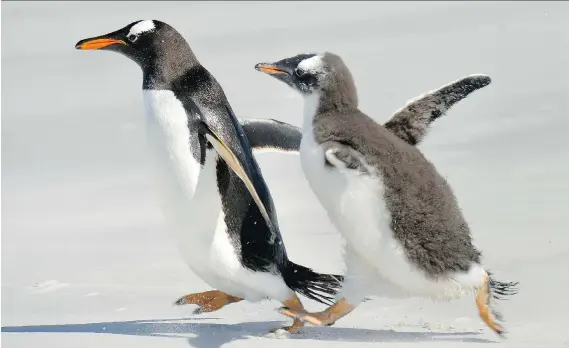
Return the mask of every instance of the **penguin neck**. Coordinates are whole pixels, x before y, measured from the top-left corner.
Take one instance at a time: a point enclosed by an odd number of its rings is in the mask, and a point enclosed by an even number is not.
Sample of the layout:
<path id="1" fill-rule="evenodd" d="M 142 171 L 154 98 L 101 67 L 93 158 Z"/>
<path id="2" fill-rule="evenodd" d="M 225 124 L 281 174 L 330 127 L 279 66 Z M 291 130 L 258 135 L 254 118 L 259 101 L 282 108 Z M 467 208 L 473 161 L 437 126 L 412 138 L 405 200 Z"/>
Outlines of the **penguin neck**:
<path id="1" fill-rule="evenodd" d="M 304 95 L 304 118 L 303 125 L 304 129 L 310 129 L 315 121 L 327 114 L 332 113 L 347 113 L 351 111 L 357 110 L 357 100 L 353 96 L 344 94 L 335 89 L 326 89 L 328 90 L 315 91 L 310 94 Z"/>
<path id="2" fill-rule="evenodd" d="M 201 67 L 199 62 L 187 44 L 177 48 L 177 52 L 169 54 L 165 52 L 151 61 L 148 65 L 141 66 L 143 73 L 143 89 L 153 89 L 160 90 L 166 89 L 170 90 L 174 89 L 179 81 L 192 70 Z"/>
<path id="3" fill-rule="evenodd" d="M 322 112 L 332 110 L 340 112 L 347 110 L 353 110 L 358 108 L 358 98 L 355 85 L 349 81 L 340 80 L 337 76 L 332 76 L 320 93 L 320 107 Z"/>
<path id="4" fill-rule="evenodd" d="M 321 97 L 320 92 L 314 92 L 304 96 L 303 126 L 303 131 L 311 131 L 313 123 L 320 111 Z"/>

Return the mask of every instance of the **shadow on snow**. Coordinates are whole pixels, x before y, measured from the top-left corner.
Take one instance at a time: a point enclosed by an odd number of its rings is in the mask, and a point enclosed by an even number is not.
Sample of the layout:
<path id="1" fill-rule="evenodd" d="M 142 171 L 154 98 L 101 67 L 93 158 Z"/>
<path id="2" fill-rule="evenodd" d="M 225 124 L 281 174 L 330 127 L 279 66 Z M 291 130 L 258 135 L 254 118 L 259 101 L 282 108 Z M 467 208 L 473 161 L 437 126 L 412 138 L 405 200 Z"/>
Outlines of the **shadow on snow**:
<path id="1" fill-rule="evenodd" d="M 3 333 L 89 333 L 180 338 L 188 339 L 190 345 L 199 348 L 217 348 L 231 341 L 265 337 L 271 329 L 280 327 L 284 323 L 279 321 L 261 322 L 251 322 L 235 324 L 219 324 L 208 322 L 197 322 L 207 320 L 214 320 L 219 318 L 180 318 L 176 319 L 141 320 L 131 321 L 72 324 L 1 327 Z M 389 330 L 380 330 L 334 327 L 319 327 L 305 326 L 300 333 L 288 336 L 288 339 L 297 340 L 309 340 L 355 342 L 423 342 L 427 341 L 493 343 L 493 341 L 466 336 L 479 335 L 475 332 L 438 333 L 432 332 L 409 332 Z"/>

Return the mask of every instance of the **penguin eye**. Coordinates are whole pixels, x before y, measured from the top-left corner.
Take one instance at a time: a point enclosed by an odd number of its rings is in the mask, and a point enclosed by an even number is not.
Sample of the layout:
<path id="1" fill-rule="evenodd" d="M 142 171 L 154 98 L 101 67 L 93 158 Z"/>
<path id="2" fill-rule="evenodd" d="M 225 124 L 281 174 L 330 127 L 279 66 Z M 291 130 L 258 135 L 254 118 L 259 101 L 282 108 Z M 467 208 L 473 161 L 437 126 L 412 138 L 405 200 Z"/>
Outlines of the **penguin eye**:
<path id="1" fill-rule="evenodd" d="M 127 36 L 127 39 L 131 42 L 133 43 L 137 41 L 138 37 L 137 35 L 131 34 Z"/>
<path id="2" fill-rule="evenodd" d="M 295 70 L 295 74 L 297 77 L 301 77 L 305 75 L 306 73 L 305 71 L 299 68 L 296 68 Z"/>

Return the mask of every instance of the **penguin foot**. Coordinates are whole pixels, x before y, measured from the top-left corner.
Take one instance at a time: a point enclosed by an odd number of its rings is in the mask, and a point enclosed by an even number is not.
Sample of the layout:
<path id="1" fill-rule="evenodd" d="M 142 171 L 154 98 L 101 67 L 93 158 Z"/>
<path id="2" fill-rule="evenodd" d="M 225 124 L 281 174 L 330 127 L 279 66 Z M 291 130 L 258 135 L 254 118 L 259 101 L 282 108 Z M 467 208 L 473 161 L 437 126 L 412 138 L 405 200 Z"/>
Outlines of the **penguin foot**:
<path id="1" fill-rule="evenodd" d="M 342 298 L 322 312 L 309 313 L 302 308 L 298 309 L 291 308 L 287 306 L 280 308 L 279 312 L 282 314 L 304 322 L 308 322 L 317 326 L 332 326 L 336 321 L 345 316 L 355 309 L 355 306 L 349 304 L 345 298 Z"/>
<path id="2" fill-rule="evenodd" d="M 493 312 L 490 307 L 490 298 L 491 296 L 489 284 L 489 278 L 485 277 L 483 285 L 478 288 L 476 294 L 476 304 L 479 312 L 479 316 L 490 329 L 500 336 L 504 338 L 505 334 L 505 330 L 502 326 L 498 324 L 498 321 L 501 320 L 501 316 L 498 312 Z"/>
<path id="3" fill-rule="evenodd" d="M 268 336 L 277 338 L 281 338 L 288 335 L 298 333 L 298 329 L 304 326 L 303 322 L 297 319 L 295 319 L 292 325 L 287 327 L 277 328 L 270 330 Z"/>
<path id="4" fill-rule="evenodd" d="M 220 291 L 218 290 L 213 290 L 204 292 L 186 295 L 182 297 L 175 301 L 175 305 L 180 306 L 178 305 L 194 304 L 200 306 L 194 310 L 193 314 L 197 314 L 216 311 L 220 309 L 229 304 L 244 300 L 242 298 L 236 297 Z"/>
<path id="5" fill-rule="evenodd" d="M 298 311 L 294 311 L 285 307 L 279 308 L 279 313 L 295 319 L 295 321 L 308 322 L 316 326 L 332 326 L 336 321 L 332 319 L 330 314 L 325 311 L 324 312 L 310 313 L 306 311 L 302 310 Z"/>
<path id="6" fill-rule="evenodd" d="M 299 328 L 304 327 L 304 322 L 295 317 L 291 326 L 284 327 L 276 329 L 271 330 L 268 334 L 272 337 L 276 337 L 280 338 L 284 335 L 293 334 L 297 332 Z M 283 308 L 296 310 L 299 311 L 305 311 L 302 303 L 296 294 L 296 293 L 292 292 L 290 298 L 282 302 Z"/>

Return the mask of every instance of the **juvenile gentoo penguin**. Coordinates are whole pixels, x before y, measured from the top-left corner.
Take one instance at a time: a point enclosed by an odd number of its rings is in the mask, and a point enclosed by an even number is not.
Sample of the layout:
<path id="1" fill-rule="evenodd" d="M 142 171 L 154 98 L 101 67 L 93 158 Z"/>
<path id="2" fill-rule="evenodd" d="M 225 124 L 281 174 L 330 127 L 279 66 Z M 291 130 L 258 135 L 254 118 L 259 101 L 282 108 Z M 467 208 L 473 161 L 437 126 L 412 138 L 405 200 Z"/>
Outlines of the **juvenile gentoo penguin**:
<path id="1" fill-rule="evenodd" d="M 139 20 L 111 33 L 78 41 L 75 47 L 82 50 L 96 49 L 113 51 L 124 55 L 138 64 L 143 72 L 142 91 L 146 113 L 147 136 L 159 203 L 170 231 L 185 261 L 195 273 L 216 290 L 187 295 L 178 300 L 175 304 L 197 304 L 199 312 L 210 312 L 241 300 L 256 301 L 271 299 L 279 301 L 288 308 L 303 310 L 303 306 L 295 292 L 322 303 L 331 303 L 343 280 L 339 275 L 320 274 L 289 260 L 280 232 L 272 197 L 252 152 L 251 143 L 260 149 L 292 150 L 297 146 L 296 139 L 286 135 L 295 129 L 288 125 L 273 121 L 247 121 L 243 127 L 236 117 L 221 87 L 213 76 L 200 63 L 183 37 L 172 26 L 157 20 Z M 303 323 L 295 318 L 293 325 L 282 329 L 286 332 L 295 332 Z"/>
<path id="2" fill-rule="evenodd" d="M 451 187 L 413 143 L 422 138 L 409 131 L 397 135 L 359 110 L 355 83 L 349 70 L 340 57 L 330 53 L 318 54 L 302 54 L 273 63 L 258 63 L 255 69 L 269 74 L 300 92 L 304 99 L 303 134 L 300 149 L 301 165 L 310 186 L 327 212 L 330 219 L 345 238 L 345 261 L 347 267 L 342 292 L 336 303 L 321 312 L 314 313 L 283 307 L 280 313 L 318 325 L 330 325 L 352 311 L 367 294 L 400 298 L 418 296 L 439 300 L 451 300 L 473 293 L 480 317 L 495 333 L 503 334 L 503 327 L 498 323 L 499 315 L 491 311 L 490 299 L 515 294 L 517 283 L 498 282 L 482 265 L 481 254 L 472 243 L 469 227 L 462 214 Z M 431 114 L 436 118 L 438 111 Z"/>

